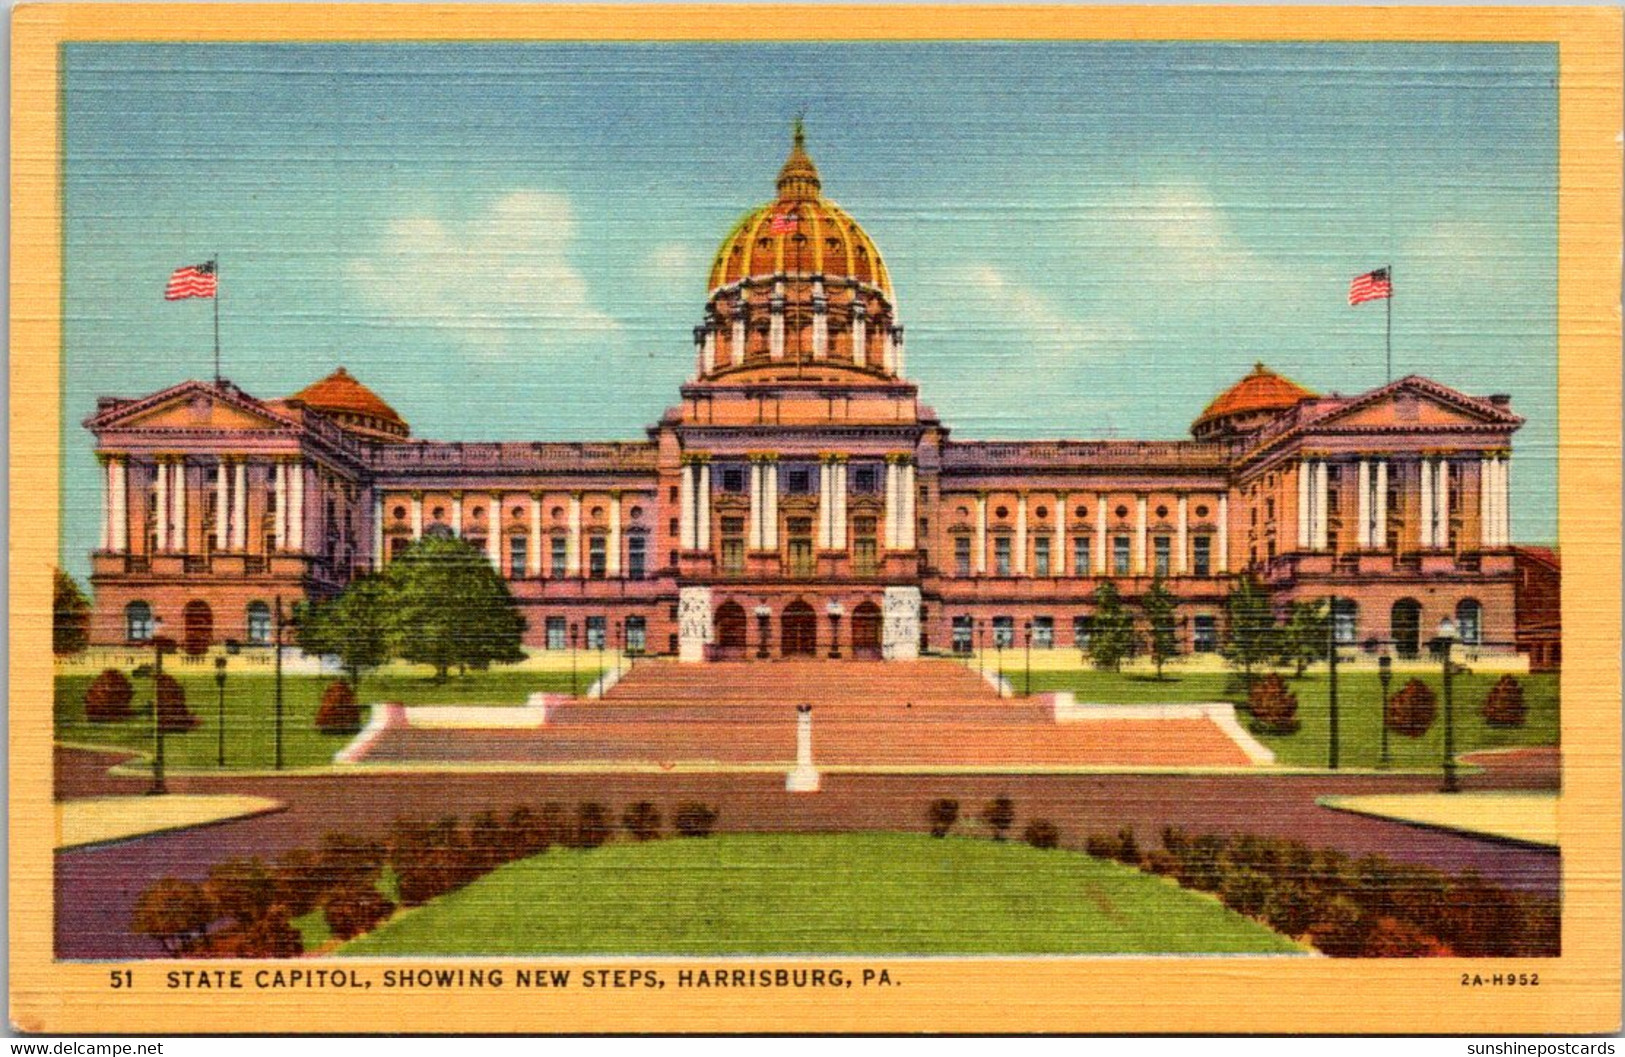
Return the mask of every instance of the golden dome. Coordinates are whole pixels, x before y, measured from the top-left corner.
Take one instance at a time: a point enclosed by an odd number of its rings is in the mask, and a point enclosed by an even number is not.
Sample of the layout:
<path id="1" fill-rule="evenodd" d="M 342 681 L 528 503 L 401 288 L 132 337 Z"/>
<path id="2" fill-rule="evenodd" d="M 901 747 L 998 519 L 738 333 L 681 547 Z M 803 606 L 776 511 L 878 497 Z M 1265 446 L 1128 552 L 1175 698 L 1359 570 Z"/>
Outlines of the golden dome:
<path id="1" fill-rule="evenodd" d="M 766 283 L 781 275 L 822 276 L 830 286 L 851 280 L 879 290 L 889 303 L 893 298 L 889 274 L 876 244 L 851 216 L 821 195 L 821 182 L 816 165 L 806 151 L 804 134 L 799 121 L 795 125 L 792 147 L 777 179 L 778 198 L 749 212 L 733 225 L 719 247 L 710 270 L 708 288 L 711 294 L 747 279 Z"/>

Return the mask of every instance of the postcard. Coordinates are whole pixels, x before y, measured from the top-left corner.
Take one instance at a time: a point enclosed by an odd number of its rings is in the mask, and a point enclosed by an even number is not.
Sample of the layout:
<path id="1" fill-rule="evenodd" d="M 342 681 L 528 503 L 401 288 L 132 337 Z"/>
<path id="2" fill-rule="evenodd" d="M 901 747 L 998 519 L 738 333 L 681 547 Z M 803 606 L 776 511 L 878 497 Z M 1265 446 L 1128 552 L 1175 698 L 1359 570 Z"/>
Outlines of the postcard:
<path id="1" fill-rule="evenodd" d="M 11 507 L 11 1023 L 22 1032 L 1593 1033 L 1619 1030 L 1621 12 L 1606 8 L 562 7 L 41 4 L 14 17 Z"/>

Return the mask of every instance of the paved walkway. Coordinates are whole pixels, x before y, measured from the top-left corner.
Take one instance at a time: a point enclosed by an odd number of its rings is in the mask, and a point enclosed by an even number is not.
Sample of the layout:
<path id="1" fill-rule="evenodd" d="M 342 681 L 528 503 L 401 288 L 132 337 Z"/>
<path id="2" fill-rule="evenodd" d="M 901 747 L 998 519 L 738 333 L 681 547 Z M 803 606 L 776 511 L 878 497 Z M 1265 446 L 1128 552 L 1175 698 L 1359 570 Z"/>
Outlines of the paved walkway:
<path id="1" fill-rule="evenodd" d="M 1066 846 L 1079 846 L 1087 833 L 1133 827 L 1143 843 L 1154 844 L 1163 825 L 1177 825 L 1199 832 L 1241 831 L 1295 838 L 1358 855 L 1373 853 L 1450 870 L 1476 870 L 1495 883 L 1555 895 L 1560 885 L 1559 855 L 1331 811 L 1315 805 L 1317 796 L 1430 791 L 1437 780 L 1426 776 L 1145 775 L 981 776 L 828 775 L 817 795 L 788 795 L 778 774 L 586 774 L 445 773 L 429 775 L 363 771 L 355 774 L 293 777 L 183 776 L 169 780 L 174 792 L 255 795 L 284 801 L 288 810 L 272 815 L 101 847 L 56 853 L 56 949 L 62 958 L 155 957 L 157 946 L 128 932 L 132 901 L 149 883 L 165 875 L 201 879 L 213 863 L 238 854 L 272 858 L 295 847 L 312 847 L 329 831 L 382 836 L 397 816 L 469 816 L 482 810 L 506 811 L 518 803 L 602 801 L 617 811 L 628 802 L 651 799 L 668 815 L 681 800 L 702 800 L 718 806 L 722 830 L 833 831 L 859 829 L 923 830 L 927 803 L 937 797 L 956 797 L 971 821 L 988 798 L 1006 794 L 1016 801 L 1018 827 L 1040 816 L 1057 822 Z M 59 796 L 84 796 L 139 792 L 145 781 L 105 774 L 121 756 L 58 748 Z M 1544 749 L 1503 761 L 1519 787 L 1556 788 L 1556 752 Z M 1468 790 L 1502 785 L 1490 757 L 1482 758 L 1493 770 L 1464 779 Z M 979 825 L 967 820 L 960 827 L 979 833 Z"/>

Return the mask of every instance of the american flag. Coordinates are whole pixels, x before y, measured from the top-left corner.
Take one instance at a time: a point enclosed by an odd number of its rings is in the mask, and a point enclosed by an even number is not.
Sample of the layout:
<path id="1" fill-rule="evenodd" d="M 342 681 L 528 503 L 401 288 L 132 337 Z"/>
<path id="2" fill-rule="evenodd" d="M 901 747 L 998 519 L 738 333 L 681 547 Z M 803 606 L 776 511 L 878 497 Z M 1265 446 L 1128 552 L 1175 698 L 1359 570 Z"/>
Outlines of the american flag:
<path id="1" fill-rule="evenodd" d="M 774 215 L 769 225 L 769 232 L 773 234 L 785 234 L 795 232 L 799 217 L 793 210 Z"/>
<path id="2" fill-rule="evenodd" d="M 1356 306 L 1364 302 L 1391 298 L 1392 288 L 1389 268 L 1385 267 L 1356 277 L 1351 281 L 1348 297 L 1350 306 Z"/>
<path id="3" fill-rule="evenodd" d="M 213 260 L 194 265 L 184 266 L 175 270 L 169 278 L 164 295 L 166 300 L 176 300 L 190 298 L 214 298 L 217 294 L 217 283 L 216 264 Z"/>

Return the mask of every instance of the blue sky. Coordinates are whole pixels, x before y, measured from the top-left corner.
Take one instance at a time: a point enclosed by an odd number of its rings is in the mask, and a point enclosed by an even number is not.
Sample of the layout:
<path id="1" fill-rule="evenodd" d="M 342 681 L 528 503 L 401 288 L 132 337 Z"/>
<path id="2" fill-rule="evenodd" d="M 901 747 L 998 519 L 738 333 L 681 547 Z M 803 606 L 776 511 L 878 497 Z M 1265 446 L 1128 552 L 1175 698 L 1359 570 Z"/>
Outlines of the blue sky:
<path id="1" fill-rule="evenodd" d="M 1514 535 L 1527 542 L 1556 538 L 1556 50 L 1536 45 L 989 44 L 69 45 L 66 61 L 65 567 L 82 574 L 98 533 L 100 486 L 83 421 L 98 394 L 135 395 L 211 372 L 211 305 L 160 298 L 170 269 L 220 254 L 225 375 L 257 396 L 284 396 L 342 363 L 395 406 L 423 438 L 640 438 L 691 370 L 707 264 L 732 219 L 770 196 L 794 114 L 803 113 L 826 193 L 861 220 L 888 258 L 907 335 L 908 370 L 957 437 L 1180 437 L 1210 397 L 1260 360 L 1319 391 L 1357 391 L 1383 382 L 1383 305 L 1346 306 L 1350 277 L 1392 262 L 1394 372 L 1427 374 L 1472 393 L 1508 392 L 1525 418 L 1514 460 Z"/>

